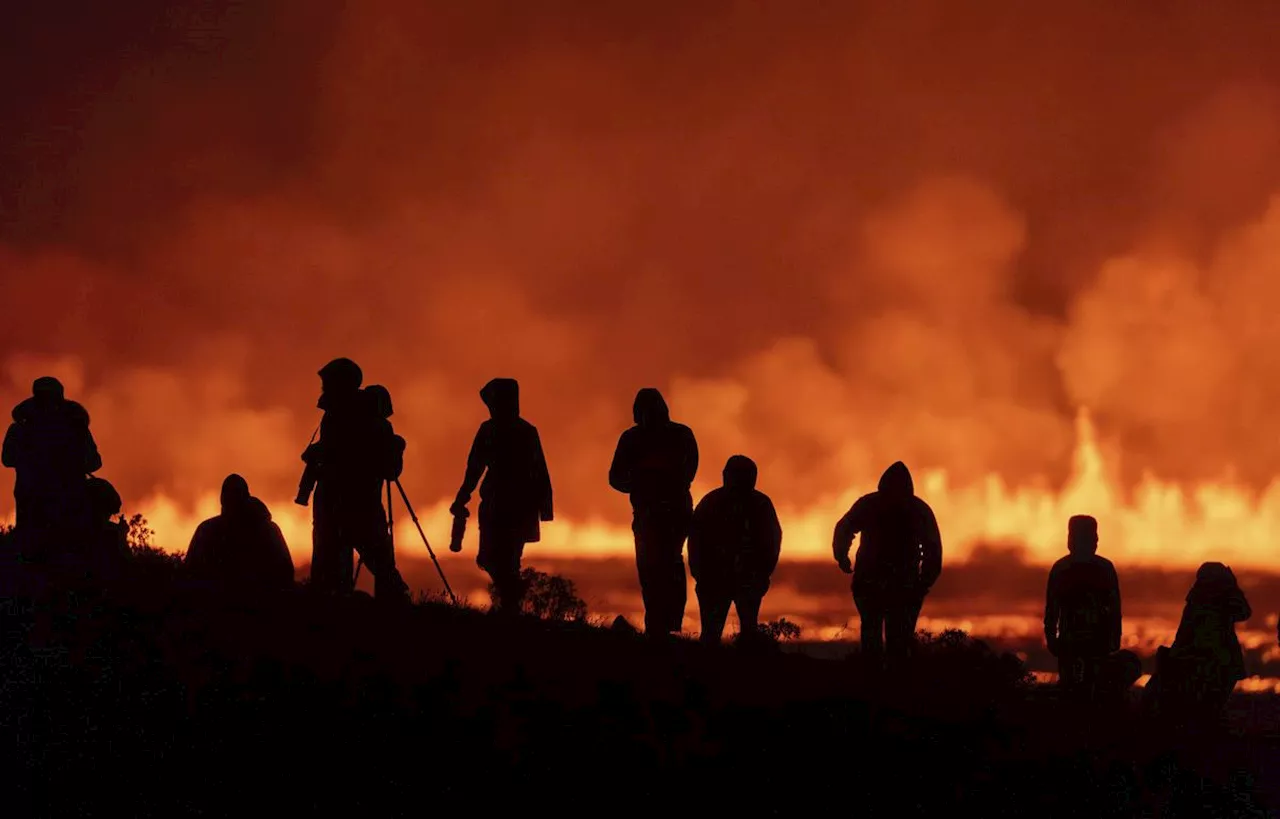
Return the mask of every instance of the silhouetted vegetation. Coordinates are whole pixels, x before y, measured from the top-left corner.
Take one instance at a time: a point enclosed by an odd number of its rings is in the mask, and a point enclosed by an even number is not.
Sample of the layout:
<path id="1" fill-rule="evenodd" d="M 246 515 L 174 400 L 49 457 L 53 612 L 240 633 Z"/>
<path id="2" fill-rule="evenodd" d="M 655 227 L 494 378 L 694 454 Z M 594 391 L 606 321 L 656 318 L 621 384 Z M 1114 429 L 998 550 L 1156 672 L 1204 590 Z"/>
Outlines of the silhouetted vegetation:
<path id="1" fill-rule="evenodd" d="M 759 634 L 775 642 L 799 640 L 802 634 L 802 628 L 783 617 L 777 620 L 761 623 L 758 628 Z"/>
<path id="2" fill-rule="evenodd" d="M 587 604 L 578 596 L 573 582 L 558 575 L 545 573 L 528 566 L 521 570 L 519 577 L 524 586 L 521 608 L 522 613 L 549 621 L 582 623 L 588 620 Z M 487 588 L 491 596 L 496 594 L 492 581 Z"/>

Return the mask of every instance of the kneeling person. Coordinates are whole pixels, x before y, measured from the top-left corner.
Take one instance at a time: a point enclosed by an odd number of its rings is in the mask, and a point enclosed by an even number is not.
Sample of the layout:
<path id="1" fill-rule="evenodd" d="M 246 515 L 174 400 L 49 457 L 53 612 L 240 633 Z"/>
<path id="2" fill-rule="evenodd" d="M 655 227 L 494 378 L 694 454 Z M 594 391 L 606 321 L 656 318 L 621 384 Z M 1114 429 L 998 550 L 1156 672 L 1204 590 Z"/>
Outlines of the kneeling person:
<path id="1" fill-rule="evenodd" d="M 232 474 L 225 479 L 221 491 L 221 514 L 201 523 L 194 534 L 183 563 L 192 578 L 216 591 L 235 594 L 273 591 L 287 588 L 293 584 L 294 566 L 283 535 L 266 506 L 250 493 L 247 483 L 240 475 Z"/>

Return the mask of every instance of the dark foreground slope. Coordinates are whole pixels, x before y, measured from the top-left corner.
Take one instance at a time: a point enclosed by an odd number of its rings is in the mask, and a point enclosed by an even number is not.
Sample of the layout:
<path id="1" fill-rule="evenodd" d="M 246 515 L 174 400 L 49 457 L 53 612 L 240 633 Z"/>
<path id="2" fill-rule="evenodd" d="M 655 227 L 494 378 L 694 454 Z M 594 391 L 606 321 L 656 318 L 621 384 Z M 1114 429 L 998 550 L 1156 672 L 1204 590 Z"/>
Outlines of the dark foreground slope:
<path id="1" fill-rule="evenodd" d="M 505 623 L 488 614 L 429 604 L 394 611 L 363 597 L 337 604 L 299 591 L 269 605 L 222 607 L 176 586 L 135 579 L 103 597 L 8 598 L 4 603 L 0 679 L 5 815 L 341 815 L 382 816 L 511 811 L 558 815 L 721 812 L 792 815 L 821 808 L 874 816 L 947 815 L 968 809 L 984 816 L 1261 815 L 1250 761 L 1227 740 L 1198 763 L 1184 752 L 1170 754 L 1134 717 L 1116 714 L 1092 723 L 1019 682 L 1023 672 L 1014 658 L 997 658 L 958 638 L 939 641 L 919 663 L 912 680 L 870 682 L 854 661 L 830 661 L 772 651 L 706 650 L 683 641 L 657 646 L 633 635 L 532 620 Z"/>

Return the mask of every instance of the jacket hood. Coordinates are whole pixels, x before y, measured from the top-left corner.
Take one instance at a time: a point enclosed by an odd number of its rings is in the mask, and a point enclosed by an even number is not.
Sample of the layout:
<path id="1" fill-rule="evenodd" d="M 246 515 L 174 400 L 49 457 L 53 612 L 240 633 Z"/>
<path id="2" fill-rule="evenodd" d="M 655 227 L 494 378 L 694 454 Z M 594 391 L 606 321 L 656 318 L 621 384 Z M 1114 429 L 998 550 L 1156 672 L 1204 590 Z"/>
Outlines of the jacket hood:
<path id="1" fill-rule="evenodd" d="M 250 499 L 250 494 L 247 482 L 243 477 L 237 474 L 231 474 L 225 478 L 221 488 L 220 499 L 222 514 L 228 514 L 238 512 L 245 509 Z"/>
<path id="2" fill-rule="evenodd" d="M 389 390 L 381 385 L 376 384 L 365 387 L 363 391 L 370 403 L 371 408 L 379 418 L 388 419 L 393 415 L 393 407 Z"/>
<path id="3" fill-rule="evenodd" d="M 723 483 L 726 488 L 737 489 L 755 489 L 758 475 L 757 465 L 749 458 L 742 455 L 734 455 L 728 459 L 723 471 Z"/>
<path id="4" fill-rule="evenodd" d="M 887 468 L 879 480 L 878 491 L 888 494 L 906 496 L 914 496 L 913 480 L 907 467 L 903 462 L 897 461 Z"/>
<path id="5" fill-rule="evenodd" d="M 1189 603 L 1210 603 L 1236 591 L 1238 587 L 1237 581 L 1231 569 L 1222 563 L 1214 562 L 1209 562 L 1202 565 L 1197 572 L 1196 581 L 1188 593 L 1186 600 Z"/>
<path id="6" fill-rule="evenodd" d="M 480 396 L 490 411 L 493 417 L 514 418 L 519 416 L 519 393 L 518 382 L 511 378 L 494 378 L 485 385 L 480 392 Z"/>
<path id="7" fill-rule="evenodd" d="M 633 420 L 637 426 L 648 426 L 670 422 L 669 408 L 660 392 L 655 388 L 642 388 L 637 394 L 633 403 Z"/>

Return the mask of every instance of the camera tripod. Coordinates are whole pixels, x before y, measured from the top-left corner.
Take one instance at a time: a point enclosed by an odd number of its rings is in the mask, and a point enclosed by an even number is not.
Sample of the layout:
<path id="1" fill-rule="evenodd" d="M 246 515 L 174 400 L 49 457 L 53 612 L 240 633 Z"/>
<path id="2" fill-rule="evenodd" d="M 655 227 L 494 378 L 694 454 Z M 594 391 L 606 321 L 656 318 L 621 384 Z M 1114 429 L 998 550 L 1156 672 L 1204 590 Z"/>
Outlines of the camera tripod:
<path id="1" fill-rule="evenodd" d="M 399 479 L 385 481 L 388 535 L 391 541 L 391 547 L 394 552 L 394 522 L 392 506 L 393 502 L 391 490 L 392 484 L 397 488 L 407 510 L 416 527 L 436 569 L 440 576 L 446 592 L 454 605 L 458 605 L 458 600 L 451 588 L 416 514 L 412 505 Z M 362 555 L 358 560 L 353 581 L 353 586 L 358 579 L 363 563 Z"/>

